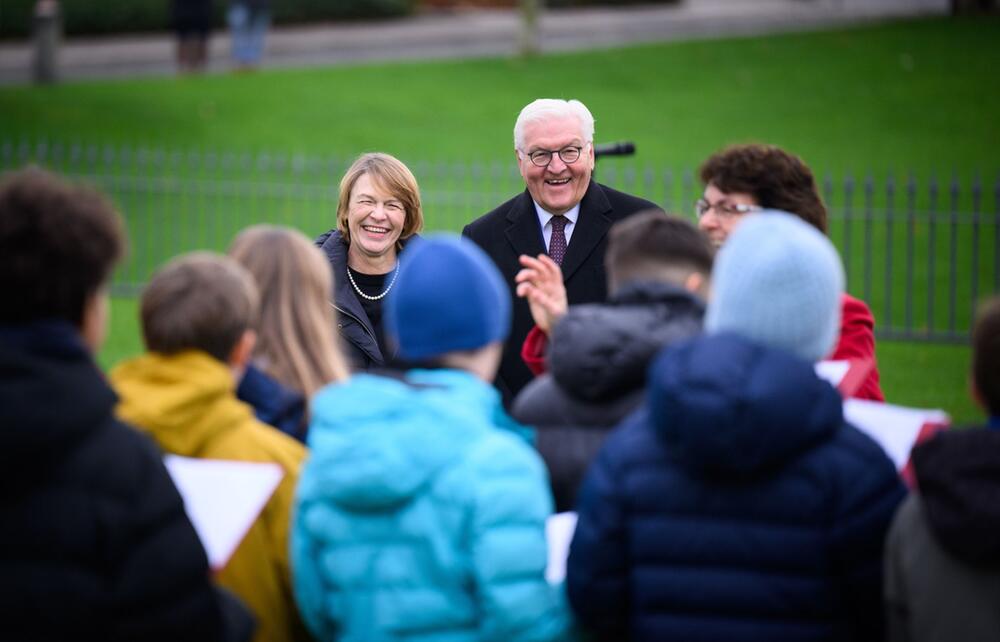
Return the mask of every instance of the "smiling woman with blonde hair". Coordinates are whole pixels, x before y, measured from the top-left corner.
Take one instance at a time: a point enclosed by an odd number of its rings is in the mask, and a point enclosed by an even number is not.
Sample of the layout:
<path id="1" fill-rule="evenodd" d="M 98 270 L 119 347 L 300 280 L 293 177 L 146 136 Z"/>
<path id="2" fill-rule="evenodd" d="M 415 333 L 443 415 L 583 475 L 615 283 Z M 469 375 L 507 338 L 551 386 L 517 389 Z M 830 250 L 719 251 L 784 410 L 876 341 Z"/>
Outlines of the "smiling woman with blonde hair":
<path id="1" fill-rule="evenodd" d="M 345 379 L 348 375 L 346 362 L 334 335 L 335 312 L 326 299 L 334 284 L 331 269 L 322 254 L 307 237 L 294 229 L 265 225 L 258 225 L 246 229 L 234 239 L 228 254 L 245 267 L 256 280 L 261 295 L 260 316 L 256 329 L 258 337 L 250 366 L 238 389 L 238 397 L 254 406 L 258 418 L 303 441 L 306 427 L 306 401 L 320 388 L 328 383 Z"/>
<path id="2" fill-rule="evenodd" d="M 342 179 L 336 219 L 336 228 L 320 236 L 316 241 L 334 271 L 335 288 L 332 292 L 332 303 L 339 313 L 338 329 L 352 367 L 357 370 L 368 370 L 385 366 L 393 357 L 394 349 L 386 343 L 382 320 L 382 302 L 393 287 L 398 271 L 398 256 L 406 242 L 423 228 L 423 214 L 417 180 L 407 166 L 393 156 L 382 153 L 365 153 L 355 160 Z"/>

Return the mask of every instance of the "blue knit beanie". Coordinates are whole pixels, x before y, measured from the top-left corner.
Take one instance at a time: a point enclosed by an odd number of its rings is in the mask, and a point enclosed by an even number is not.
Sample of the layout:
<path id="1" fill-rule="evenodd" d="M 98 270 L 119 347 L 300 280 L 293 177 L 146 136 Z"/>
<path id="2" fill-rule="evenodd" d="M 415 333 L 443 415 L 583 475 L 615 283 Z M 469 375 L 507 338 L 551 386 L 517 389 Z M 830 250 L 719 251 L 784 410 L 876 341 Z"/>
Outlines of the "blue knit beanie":
<path id="1" fill-rule="evenodd" d="M 511 296 L 499 272 L 487 255 L 475 243 L 454 235 L 437 235 L 410 241 L 402 255 L 397 282 L 386 298 L 384 313 L 387 333 L 391 340 L 396 342 L 401 358 L 412 360 L 421 360 L 457 351 L 472 350 L 506 338 L 510 330 L 511 310 Z"/>
<path id="2" fill-rule="evenodd" d="M 766 211 L 748 216 L 736 229 L 719 251 L 712 274 L 712 294 L 704 321 L 707 333 L 730 331 L 771 347 L 783 349 L 811 362 L 819 361 L 829 355 L 839 335 L 841 297 L 844 286 L 843 268 L 837 250 L 823 234 L 799 218 L 781 211 Z"/>

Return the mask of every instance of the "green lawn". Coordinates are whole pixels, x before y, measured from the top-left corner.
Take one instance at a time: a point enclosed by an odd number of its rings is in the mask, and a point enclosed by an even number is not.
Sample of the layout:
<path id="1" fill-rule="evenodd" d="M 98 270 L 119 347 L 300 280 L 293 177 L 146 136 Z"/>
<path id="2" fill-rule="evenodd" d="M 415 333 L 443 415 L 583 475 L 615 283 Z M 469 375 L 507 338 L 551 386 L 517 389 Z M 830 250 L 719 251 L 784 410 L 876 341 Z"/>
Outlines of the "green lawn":
<path id="1" fill-rule="evenodd" d="M 726 143 L 755 140 L 780 144 L 802 155 L 821 176 L 829 175 L 838 187 L 847 174 L 871 171 L 879 184 L 891 173 L 902 183 L 909 171 L 922 181 L 932 174 L 960 179 L 964 195 L 977 172 L 986 188 L 982 209 L 994 212 L 993 185 L 1000 172 L 1000 83 L 994 82 L 1000 63 L 1000 19 L 922 20 L 822 33 L 657 45 L 587 53 L 546 56 L 526 62 L 501 59 L 264 72 L 260 74 L 79 83 L 46 88 L 0 88 L 0 141 L 119 146 L 243 153 L 313 154 L 347 159 L 362 151 L 381 148 L 414 165 L 437 227 L 453 229 L 518 189 L 516 177 L 511 181 L 511 128 L 519 107 L 537 96 L 578 97 L 596 114 L 598 141 L 633 139 L 640 149 L 633 163 L 639 177 L 645 168 L 673 168 L 675 178 Z M 302 197 L 282 190 L 248 202 L 217 193 L 172 193 L 156 201 L 126 190 L 114 191 L 133 229 L 134 256 L 156 259 L 190 247 L 224 247 L 233 229 L 265 218 L 293 224 L 312 234 L 330 225 L 329 196 Z M 978 416 L 964 391 L 968 348 L 880 342 L 879 361 L 889 400 L 910 405 L 942 407 L 962 421 Z M 885 269 L 883 255 L 889 226 L 875 224 L 871 304 L 880 320 L 889 309 L 897 322 L 908 310 L 898 293 L 907 276 L 897 263 L 906 252 L 904 226 L 891 225 L 894 263 Z M 927 275 L 928 228 L 915 227 L 916 292 L 911 307 L 917 320 L 926 318 L 927 283 L 934 282 L 939 303 L 948 280 L 947 253 L 951 228 L 941 227 L 936 238 L 937 268 Z M 105 365 L 138 348 L 133 302 L 116 299 L 114 332 L 102 359 Z M 960 328 L 965 326 L 971 309 L 969 225 L 957 226 Z M 978 245 L 979 294 L 996 286 L 992 278 L 996 256 L 995 231 L 986 220 Z M 469 167 L 475 161 L 487 176 L 502 167 L 486 194 L 464 188 L 473 178 L 454 178 L 448 167 Z M 864 266 L 860 219 L 853 219 L 848 263 L 855 295 Z M 690 193 L 677 182 L 671 193 L 648 194 L 687 210 Z M 332 165 L 312 178 L 312 184 L 333 186 L 342 169 Z M 626 164 L 611 159 L 598 167 L 604 180 Z M 149 268 L 132 261 L 124 270 L 141 282 Z M 87 175 L 101 174 L 100 162 L 88 167 L 56 166 Z M 830 234 L 844 252 L 843 223 L 836 221 Z M 886 201 L 881 189 L 872 197 L 878 221 Z M 928 192 L 922 187 L 914 206 L 927 207 Z M 888 283 L 897 297 L 886 307 L 884 283 Z M 860 189 L 852 210 L 858 216 L 864 210 Z M 191 179 L 190 170 L 178 169 L 170 176 Z M 971 200 L 963 195 L 957 208 L 968 212 Z M 242 177 L 252 185 L 257 181 L 252 171 Z M 946 323 L 939 310 L 934 324 Z M 947 202 L 946 183 L 939 204 Z M 844 208 L 837 196 L 833 210 Z"/>
<path id="2" fill-rule="evenodd" d="M 916 344 L 904 342 L 881 341 L 876 345 L 883 391 L 888 402 L 918 407 L 939 408 L 946 410 L 957 424 L 980 423 L 984 416 L 983 411 L 974 404 L 968 391 L 968 375 L 970 367 L 970 349 L 966 346 Z"/>

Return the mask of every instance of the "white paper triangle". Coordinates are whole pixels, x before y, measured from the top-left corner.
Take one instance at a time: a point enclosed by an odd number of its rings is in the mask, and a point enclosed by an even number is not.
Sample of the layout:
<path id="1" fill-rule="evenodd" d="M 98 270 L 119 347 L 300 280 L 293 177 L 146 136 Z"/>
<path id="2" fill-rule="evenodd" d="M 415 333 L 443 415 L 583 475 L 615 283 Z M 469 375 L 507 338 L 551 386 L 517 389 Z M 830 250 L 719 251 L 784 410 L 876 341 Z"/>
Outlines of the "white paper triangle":
<path id="1" fill-rule="evenodd" d="M 256 519 L 284 476 L 282 468 L 278 464 L 188 458 L 175 455 L 165 455 L 164 463 L 183 499 L 186 511 L 206 551 L 211 568 L 217 571 L 224 567 Z"/>

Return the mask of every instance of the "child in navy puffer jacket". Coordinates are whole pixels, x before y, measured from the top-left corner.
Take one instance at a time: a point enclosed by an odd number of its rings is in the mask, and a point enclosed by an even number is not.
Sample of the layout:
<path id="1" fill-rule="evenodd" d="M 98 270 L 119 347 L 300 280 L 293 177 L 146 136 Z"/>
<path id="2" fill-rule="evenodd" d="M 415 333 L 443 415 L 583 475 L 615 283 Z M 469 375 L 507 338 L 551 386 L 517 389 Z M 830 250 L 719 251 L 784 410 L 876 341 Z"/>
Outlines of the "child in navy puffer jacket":
<path id="1" fill-rule="evenodd" d="M 837 253 L 824 236 L 799 219 L 778 212 L 748 216 L 720 252 L 713 273 L 714 296 L 706 313 L 706 335 L 662 352 L 651 367 L 646 403 L 611 435 L 588 474 L 579 501 L 579 520 L 567 567 L 569 600 L 581 623 L 613 640 L 877 640 L 882 636 L 881 573 L 883 536 L 905 491 L 892 463 L 877 444 L 844 421 L 839 393 L 814 374 L 813 362 L 825 356 L 836 339 L 843 274 Z"/>

